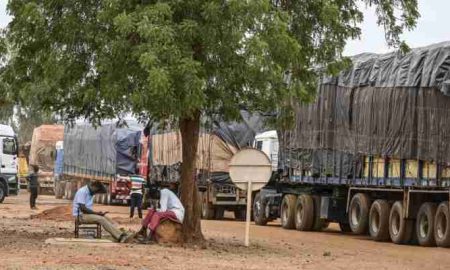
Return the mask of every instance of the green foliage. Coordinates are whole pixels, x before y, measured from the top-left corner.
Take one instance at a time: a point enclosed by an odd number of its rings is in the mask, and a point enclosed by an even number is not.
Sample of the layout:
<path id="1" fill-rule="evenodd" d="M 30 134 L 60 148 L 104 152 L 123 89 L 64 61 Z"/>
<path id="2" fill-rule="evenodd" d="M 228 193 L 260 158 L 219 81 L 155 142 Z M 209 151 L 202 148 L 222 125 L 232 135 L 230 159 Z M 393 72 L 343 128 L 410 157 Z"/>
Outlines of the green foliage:
<path id="1" fill-rule="evenodd" d="M 24 104 L 38 104 L 40 109 L 61 113 L 68 120 L 83 116 L 97 123 L 103 118 L 114 117 L 123 112 L 132 112 L 139 115 L 150 115 L 157 119 L 187 119 L 196 111 L 220 113 L 233 119 L 241 106 L 251 110 L 292 112 L 292 101 L 309 101 L 314 94 L 317 78 L 316 67 L 324 67 L 327 72 L 335 74 L 348 65 L 350 61 L 341 55 L 347 39 L 360 37 L 358 23 L 362 21 L 361 4 L 375 6 L 380 23 L 386 30 L 386 38 L 389 45 L 405 47 L 399 36 L 404 29 L 412 29 L 419 15 L 416 0 L 304 0 L 300 1 L 282 0 L 192 0 L 188 1 L 172 0 L 95 0 L 75 1 L 53 0 L 9 0 L 8 10 L 14 17 L 8 27 L 6 37 L 17 52 L 2 70 L 2 81 L 12 99 Z"/>

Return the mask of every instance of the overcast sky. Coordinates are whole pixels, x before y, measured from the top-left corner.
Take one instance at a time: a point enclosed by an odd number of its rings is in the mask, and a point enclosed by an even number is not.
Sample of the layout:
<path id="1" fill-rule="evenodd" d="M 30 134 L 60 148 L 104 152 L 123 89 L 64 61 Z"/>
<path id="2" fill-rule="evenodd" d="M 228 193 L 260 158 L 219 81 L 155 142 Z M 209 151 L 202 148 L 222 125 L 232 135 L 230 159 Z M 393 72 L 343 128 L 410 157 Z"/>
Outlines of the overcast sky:
<path id="1" fill-rule="evenodd" d="M 417 27 L 414 31 L 404 34 L 403 37 L 411 47 L 416 47 L 425 46 L 434 43 L 445 41 L 450 41 L 450 0 L 419 0 L 419 8 L 421 16 L 418 22 Z M 376 25 L 376 17 L 373 9 L 367 9 L 364 13 L 364 22 L 361 26 L 362 30 L 362 35 L 360 40 L 349 41 L 345 51 L 345 55 L 353 55 L 365 52 L 384 53 L 393 49 L 387 47 L 384 37 L 383 29 Z M 7 0 L 0 0 L 0 27 L 6 26 L 11 19 L 6 12 L 6 6 Z"/>

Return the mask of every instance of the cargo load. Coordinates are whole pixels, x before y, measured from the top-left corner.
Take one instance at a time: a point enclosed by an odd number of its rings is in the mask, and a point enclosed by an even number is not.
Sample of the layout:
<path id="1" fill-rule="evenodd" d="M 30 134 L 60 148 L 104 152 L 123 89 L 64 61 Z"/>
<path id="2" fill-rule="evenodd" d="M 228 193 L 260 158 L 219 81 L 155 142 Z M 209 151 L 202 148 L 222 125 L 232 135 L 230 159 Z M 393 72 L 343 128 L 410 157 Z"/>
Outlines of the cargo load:
<path id="1" fill-rule="evenodd" d="M 36 165 L 39 167 L 39 171 L 38 175 L 40 184 L 41 192 L 53 194 L 54 192 L 54 166 L 56 154 L 56 142 L 63 140 L 64 132 L 64 125 L 42 125 L 34 129 L 32 139 L 30 150 L 29 163 L 31 165 Z"/>

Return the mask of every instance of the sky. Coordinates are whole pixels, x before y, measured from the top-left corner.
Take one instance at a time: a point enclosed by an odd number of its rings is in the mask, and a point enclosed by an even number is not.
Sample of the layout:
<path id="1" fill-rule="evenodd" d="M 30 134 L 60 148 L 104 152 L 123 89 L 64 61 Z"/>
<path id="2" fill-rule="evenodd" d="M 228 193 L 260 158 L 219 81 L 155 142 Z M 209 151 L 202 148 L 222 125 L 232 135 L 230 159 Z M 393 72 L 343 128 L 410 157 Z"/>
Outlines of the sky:
<path id="1" fill-rule="evenodd" d="M 404 33 L 402 37 L 407 43 L 411 48 L 424 46 L 444 41 L 450 41 L 450 17 L 449 13 L 450 7 L 450 0 L 419 0 L 419 10 L 422 16 L 418 21 L 416 29 L 410 32 Z M 386 44 L 384 36 L 384 30 L 376 24 L 376 16 L 373 8 L 365 8 L 364 13 L 364 21 L 361 25 L 362 33 L 360 40 L 350 40 L 345 49 L 344 54 L 349 56 L 365 52 L 381 53 L 385 53 L 393 50 L 393 48 L 389 48 Z M 0 27 L 5 27 L 12 18 L 6 14 L 6 4 L 8 0 L 0 0 Z"/>

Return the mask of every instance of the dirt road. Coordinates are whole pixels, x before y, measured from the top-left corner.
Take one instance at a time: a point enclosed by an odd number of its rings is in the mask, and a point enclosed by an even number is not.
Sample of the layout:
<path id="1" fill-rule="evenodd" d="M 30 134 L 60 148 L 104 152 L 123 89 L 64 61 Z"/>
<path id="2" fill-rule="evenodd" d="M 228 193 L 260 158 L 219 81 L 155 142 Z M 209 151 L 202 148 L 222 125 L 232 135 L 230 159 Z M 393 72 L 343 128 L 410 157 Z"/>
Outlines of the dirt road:
<path id="1" fill-rule="evenodd" d="M 28 210 L 26 191 L 16 197 L 8 197 L 0 207 L 0 269 L 100 269 L 104 270 L 121 269 L 292 269 L 428 269 L 444 269 L 450 267 L 450 249 L 428 248 L 413 246 L 399 246 L 389 243 L 377 243 L 366 238 L 340 234 L 336 226 L 331 226 L 326 232 L 312 233 L 282 230 L 276 222 L 265 227 L 251 226 L 251 248 L 246 248 L 241 245 L 243 241 L 244 223 L 232 221 L 203 221 L 203 233 L 208 240 L 206 246 L 189 248 L 151 245 L 120 244 L 116 247 L 104 247 L 80 245 L 50 245 L 43 242 L 49 237 L 73 237 L 73 224 L 64 216 L 60 218 L 49 217 L 45 219 L 29 217 L 48 209 L 69 205 L 70 201 L 56 200 L 49 196 L 41 196 L 38 200 L 39 211 Z M 100 210 L 109 211 L 112 218 L 122 226 L 128 229 L 138 229 L 140 220 L 130 221 L 127 217 L 128 208 L 119 206 L 97 206 Z"/>

